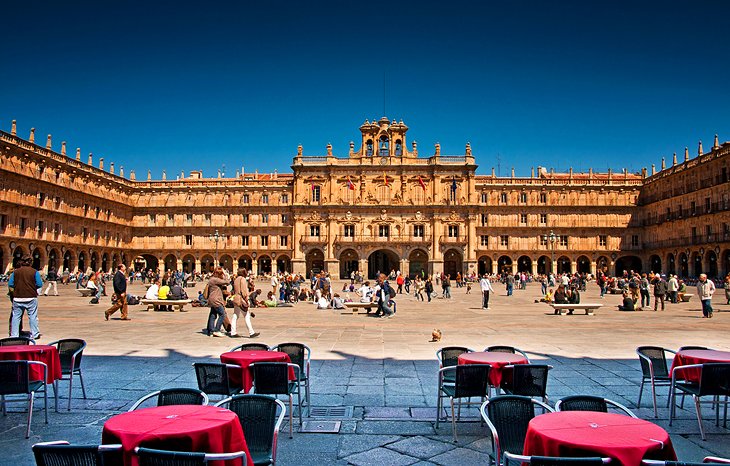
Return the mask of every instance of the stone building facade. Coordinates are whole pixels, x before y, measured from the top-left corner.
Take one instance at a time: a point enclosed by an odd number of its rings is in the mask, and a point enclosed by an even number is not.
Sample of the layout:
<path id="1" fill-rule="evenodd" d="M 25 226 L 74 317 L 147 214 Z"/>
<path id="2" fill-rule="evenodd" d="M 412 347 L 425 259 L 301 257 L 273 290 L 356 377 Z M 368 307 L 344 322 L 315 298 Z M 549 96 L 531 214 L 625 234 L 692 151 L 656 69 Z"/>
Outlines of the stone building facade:
<path id="1" fill-rule="evenodd" d="M 64 143 L 54 152 L 50 134 L 44 147 L 36 144 L 33 129 L 27 141 L 18 137 L 14 121 L 10 133 L 0 131 L 0 268 L 7 271 L 18 256 L 30 253 L 38 269 L 108 270 L 121 261 L 133 267 L 206 271 L 216 262 L 231 270 L 241 265 L 259 274 L 282 270 L 308 274 L 326 269 L 334 278 L 349 276 L 356 269 L 370 276 L 379 271 L 401 270 L 405 273 L 528 271 L 534 273 L 571 271 L 620 273 L 625 269 L 673 272 L 689 276 L 705 271 L 718 276 L 730 271 L 730 244 L 727 171 L 730 167 L 730 144 L 716 144 L 706 153 L 651 173 L 555 173 L 539 167 L 528 177 L 478 175 L 476 159 L 468 142 L 463 155 L 442 155 L 438 142 L 430 155 L 420 155 L 416 141 L 408 141 L 406 124 L 384 118 L 361 125 L 358 145 L 351 141 L 347 156 L 335 156 L 328 144 L 325 154 L 310 156 L 299 146 L 289 174 L 238 173 L 235 177 L 204 178 L 200 171 L 168 178 L 139 180 L 99 158 L 95 164 L 92 153 L 82 162 L 80 150 L 69 157 Z"/>

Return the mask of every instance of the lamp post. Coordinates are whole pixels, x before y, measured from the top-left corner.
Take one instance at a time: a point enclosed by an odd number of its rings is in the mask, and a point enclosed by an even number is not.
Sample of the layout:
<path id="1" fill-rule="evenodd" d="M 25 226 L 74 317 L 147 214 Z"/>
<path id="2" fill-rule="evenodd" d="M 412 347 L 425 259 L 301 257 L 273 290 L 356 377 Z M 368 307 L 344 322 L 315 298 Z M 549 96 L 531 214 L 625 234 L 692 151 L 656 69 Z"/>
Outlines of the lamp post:
<path id="1" fill-rule="evenodd" d="M 216 229 L 214 233 L 209 236 L 211 240 L 215 242 L 215 262 L 214 267 L 218 265 L 218 243 L 221 238 L 221 235 L 220 235 L 218 230 Z"/>
<path id="2" fill-rule="evenodd" d="M 554 274 L 555 272 L 555 262 L 554 258 L 555 252 L 555 246 L 557 239 L 557 234 L 556 236 L 552 230 L 548 234 L 542 235 L 543 241 L 546 243 L 550 242 L 551 248 L 551 273 Z"/>

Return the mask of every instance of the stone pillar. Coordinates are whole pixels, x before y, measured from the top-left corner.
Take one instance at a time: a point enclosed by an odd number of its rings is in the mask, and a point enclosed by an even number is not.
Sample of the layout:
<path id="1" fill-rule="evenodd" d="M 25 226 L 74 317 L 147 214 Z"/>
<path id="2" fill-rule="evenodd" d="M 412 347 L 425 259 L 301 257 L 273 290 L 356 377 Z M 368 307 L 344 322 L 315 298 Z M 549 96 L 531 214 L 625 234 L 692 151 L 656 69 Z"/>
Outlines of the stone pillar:
<path id="1" fill-rule="evenodd" d="M 536 276 L 537 274 L 537 260 L 532 260 L 531 265 L 531 272 L 533 276 Z"/>
<path id="2" fill-rule="evenodd" d="M 303 259 L 292 259 L 291 262 L 292 272 L 295 274 L 301 274 L 302 276 L 306 276 L 306 261 Z"/>
<path id="3" fill-rule="evenodd" d="M 491 265 L 491 274 L 493 275 L 497 273 L 498 271 L 498 260 L 492 260 Z"/>
<path id="4" fill-rule="evenodd" d="M 443 260 L 429 260 L 429 271 L 431 275 L 443 272 Z"/>
<path id="5" fill-rule="evenodd" d="M 368 278 L 368 272 L 369 274 L 368 266 L 368 262 L 367 258 L 361 258 L 359 261 L 359 270 L 366 281 Z"/>
<path id="6" fill-rule="evenodd" d="M 195 258 L 195 264 L 194 262 L 195 271 L 199 273 L 202 273 L 201 267 L 202 267 L 200 258 L 199 256 Z"/>
<path id="7" fill-rule="evenodd" d="M 176 265 L 177 270 L 182 272 L 183 270 L 183 264 L 182 259 L 179 255 L 177 256 L 176 257 Z"/>
<path id="8" fill-rule="evenodd" d="M 338 280 L 341 278 L 339 275 L 340 270 L 339 265 L 339 261 L 336 259 L 325 259 L 325 270 L 329 273 L 331 280 Z"/>
<path id="9" fill-rule="evenodd" d="M 590 273 L 594 276 L 598 275 L 597 274 L 597 264 L 595 260 L 591 260 L 590 265 Z"/>
<path id="10" fill-rule="evenodd" d="M 571 273 L 573 273 L 577 272 L 577 262 L 574 260 L 572 260 L 571 263 Z"/>
<path id="11" fill-rule="evenodd" d="M 404 277 L 410 274 L 410 269 L 409 260 L 406 258 L 401 258 L 400 261 L 400 270 Z"/>
<path id="12" fill-rule="evenodd" d="M 252 275 L 257 276 L 258 274 L 258 256 L 254 258 L 252 255 L 251 271 L 252 270 Z"/>

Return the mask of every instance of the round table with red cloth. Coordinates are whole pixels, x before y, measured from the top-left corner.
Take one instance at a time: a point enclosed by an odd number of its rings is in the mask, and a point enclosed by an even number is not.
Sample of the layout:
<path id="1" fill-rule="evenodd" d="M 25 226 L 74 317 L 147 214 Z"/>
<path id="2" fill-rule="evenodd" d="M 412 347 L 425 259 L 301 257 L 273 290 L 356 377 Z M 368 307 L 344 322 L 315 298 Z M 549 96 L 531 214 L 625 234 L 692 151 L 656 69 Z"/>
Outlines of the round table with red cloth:
<path id="1" fill-rule="evenodd" d="M 140 409 L 115 416 L 105 422 L 102 434 L 102 444 L 122 444 L 124 462 L 125 466 L 137 466 L 137 459 L 133 452 L 137 446 L 166 450 L 192 452 L 219 453 L 246 452 L 247 466 L 253 466 L 253 461 L 249 452 L 239 420 L 235 413 L 225 408 L 210 406 L 188 405 L 172 405 Z M 242 464 L 240 459 L 225 461 L 226 466 L 237 466 Z M 225 464 L 222 462 L 214 462 L 210 464 Z"/>
<path id="2" fill-rule="evenodd" d="M 516 354 L 500 352 L 471 352 L 458 355 L 458 365 L 479 364 L 487 364 L 491 365 L 489 378 L 491 386 L 499 387 L 502 380 L 502 370 L 506 365 L 523 364 L 529 364 L 529 360 L 520 354 Z"/>
<path id="3" fill-rule="evenodd" d="M 59 354 L 56 346 L 42 345 L 13 345 L 0 347 L 0 360 L 18 360 L 37 361 L 45 363 L 48 369 L 46 384 L 50 384 L 62 378 L 62 372 Z M 30 376 L 31 380 L 37 381 L 43 379 L 43 372 L 41 367 L 35 366 L 30 366 Z"/>
<path id="4" fill-rule="evenodd" d="M 730 363 L 730 352 L 726 351 L 710 350 L 684 350 L 676 353 L 673 360 L 672 368 L 679 366 L 712 363 Z M 701 370 L 697 368 L 683 370 L 677 373 L 677 379 L 691 381 L 696 383 L 700 383 Z"/>
<path id="5" fill-rule="evenodd" d="M 609 457 L 625 466 L 638 466 L 644 458 L 662 460 L 677 460 L 669 434 L 662 428 L 648 421 L 614 413 L 582 411 L 566 411 L 540 415 L 532 419 L 529 423 L 524 446 L 524 455 L 531 455 L 561 457 Z"/>
<path id="6" fill-rule="evenodd" d="M 221 354 L 220 358 L 222 363 L 228 364 L 232 364 L 241 366 L 242 370 L 229 370 L 229 381 L 232 387 L 242 387 L 244 393 L 248 393 L 253 385 L 253 375 L 249 368 L 250 364 L 258 362 L 282 362 L 291 363 L 289 355 L 283 352 L 275 351 L 245 350 L 243 351 L 234 351 Z M 289 379 L 296 379 L 292 369 L 290 369 Z"/>

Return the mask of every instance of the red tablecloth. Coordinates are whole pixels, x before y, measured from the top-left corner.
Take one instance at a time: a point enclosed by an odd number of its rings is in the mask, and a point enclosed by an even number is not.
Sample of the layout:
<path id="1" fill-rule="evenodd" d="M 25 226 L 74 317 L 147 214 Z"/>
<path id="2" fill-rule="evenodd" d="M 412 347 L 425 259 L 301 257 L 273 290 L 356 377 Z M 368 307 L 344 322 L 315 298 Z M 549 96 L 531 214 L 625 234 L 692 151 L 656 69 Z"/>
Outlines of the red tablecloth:
<path id="1" fill-rule="evenodd" d="M 502 370 L 504 366 L 516 364 L 528 364 L 530 361 L 520 354 L 516 354 L 499 352 L 472 352 L 459 355 L 458 360 L 458 365 L 467 364 L 487 364 L 491 365 L 490 374 L 490 384 L 495 387 L 499 386 L 502 380 Z"/>
<path id="2" fill-rule="evenodd" d="M 137 446 L 167 450 L 212 453 L 228 453 L 245 450 L 247 457 L 247 466 L 254 466 L 246 443 L 240 423 L 235 413 L 227 409 L 211 406 L 177 405 L 141 409 L 111 417 L 104 425 L 102 435 L 102 444 L 123 444 L 124 466 L 137 466 L 137 460 L 133 452 Z M 226 462 L 228 466 L 240 466 L 242 462 L 238 459 Z"/>
<path id="3" fill-rule="evenodd" d="M 730 352 L 726 351 L 708 350 L 684 350 L 677 353 L 673 359 L 672 368 L 679 366 L 709 363 L 730 363 Z M 701 369 L 687 369 L 677 373 L 677 378 L 694 382 L 699 383 L 701 373 Z"/>
<path id="4" fill-rule="evenodd" d="M 59 355 L 56 347 L 47 345 L 14 345 L 12 346 L 4 346 L 0 347 L 0 360 L 18 360 L 37 361 L 45 363 L 48 367 L 48 373 L 46 383 L 49 384 L 54 382 L 62 377 L 61 365 Z M 31 366 L 30 372 L 31 380 L 42 380 L 43 376 L 42 368 Z"/>
<path id="5" fill-rule="evenodd" d="M 577 457 L 584 456 L 593 456 L 610 457 L 624 466 L 639 466 L 643 458 L 666 460 L 677 460 L 669 435 L 663 428 L 644 420 L 613 413 L 574 411 L 565 411 L 540 415 L 532 419 L 529 424 L 524 446 L 524 454 L 528 455 Z"/>
<path id="6" fill-rule="evenodd" d="M 276 351 L 264 351 L 258 350 L 256 351 L 235 351 L 224 353 L 220 356 L 221 362 L 228 364 L 233 364 L 241 366 L 242 370 L 229 370 L 229 380 L 232 386 L 237 387 L 242 387 L 244 393 L 248 393 L 253 385 L 253 374 L 249 369 L 249 365 L 256 362 L 284 362 L 291 363 L 290 358 L 287 353 Z M 294 381 L 295 377 L 294 370 L 290 368 L 289 378 Z"/>

